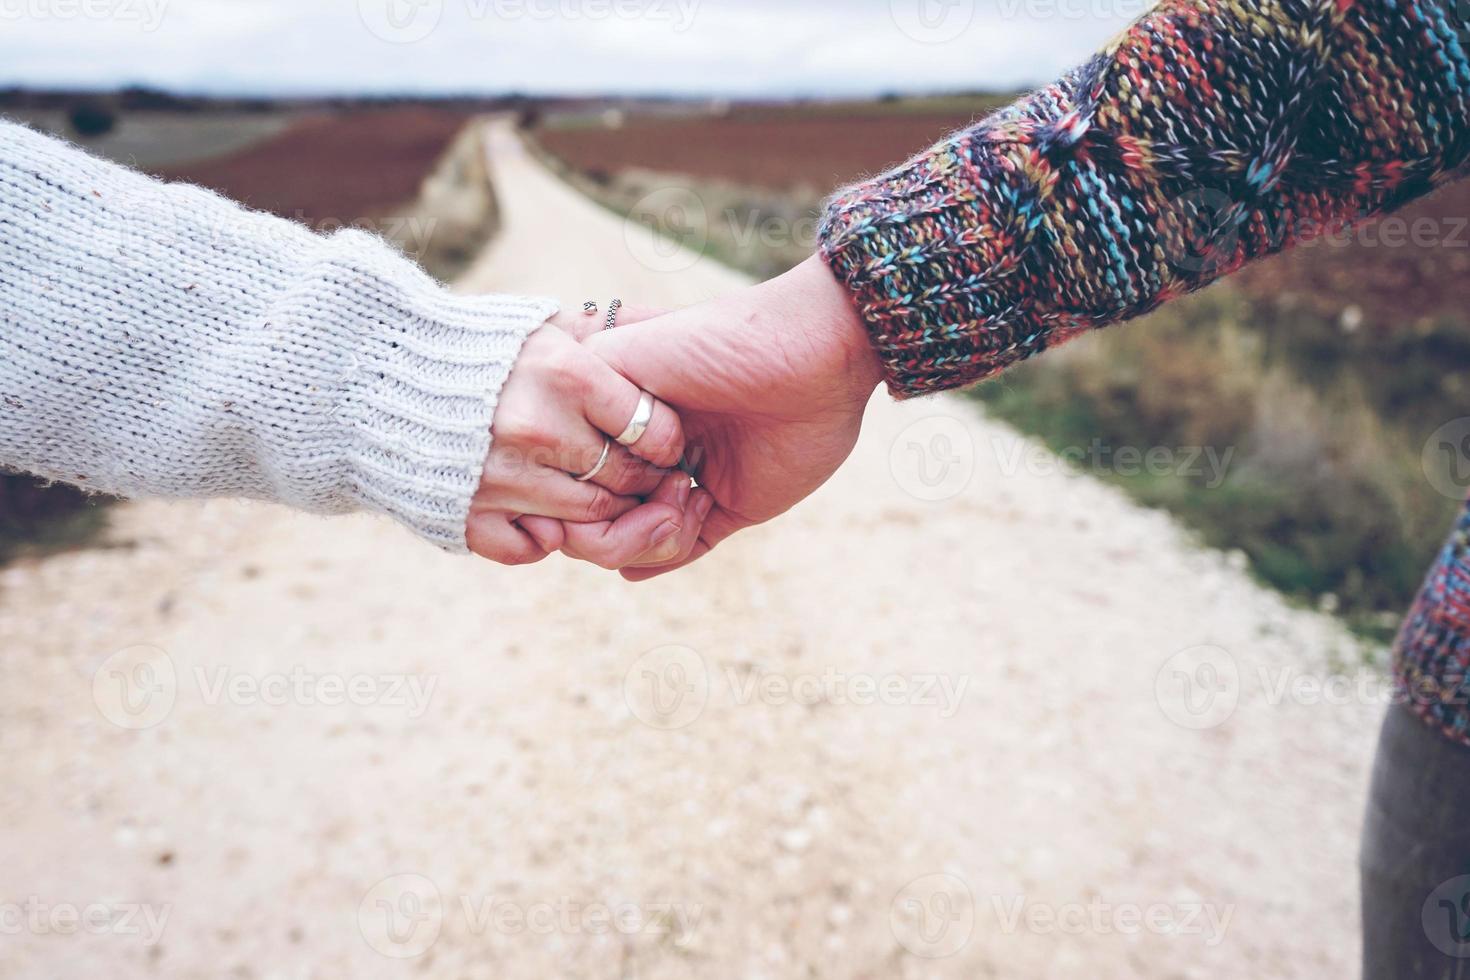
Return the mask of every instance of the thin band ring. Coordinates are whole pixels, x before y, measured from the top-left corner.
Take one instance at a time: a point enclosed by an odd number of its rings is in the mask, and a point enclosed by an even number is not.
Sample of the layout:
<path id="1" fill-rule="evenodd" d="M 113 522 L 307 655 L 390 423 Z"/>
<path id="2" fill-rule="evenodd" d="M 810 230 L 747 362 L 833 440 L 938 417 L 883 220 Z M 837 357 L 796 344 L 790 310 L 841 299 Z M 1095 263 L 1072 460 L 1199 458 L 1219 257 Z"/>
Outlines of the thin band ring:
<path id="1" fill-rule="evenodd" d="M 622 446 L 631 448 L 645 435 L 653 418 L 655 407 L 655 399 L 647 391 L 641 391 L 638 405 L 632 418 L 623 432 L 616 440 Z"/>
<path id="2" fill-rule="evenodd" d="M 611 454 L 611 447 L 612 443 L 608 440 L 604 438 L 604 444 L 600 458 L 594 467 L 584 475 L 575 477 L 575 480 L 580 483 L 587 483 L 594 479 L 606 466 L 609 461 Z"/>

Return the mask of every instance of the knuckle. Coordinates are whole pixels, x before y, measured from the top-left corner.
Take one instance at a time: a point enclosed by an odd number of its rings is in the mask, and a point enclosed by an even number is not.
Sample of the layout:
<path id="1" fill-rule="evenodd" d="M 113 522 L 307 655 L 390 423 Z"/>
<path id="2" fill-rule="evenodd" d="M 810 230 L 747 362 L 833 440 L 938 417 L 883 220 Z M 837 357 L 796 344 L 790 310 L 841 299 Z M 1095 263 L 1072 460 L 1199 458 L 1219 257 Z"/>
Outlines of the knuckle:
<path id="1" fill-rule="evenodd" d="M 605 522 L 612 519 L 615 515 L 618 501 L 616 496 L 610 491 L 600 486 L 586 504 L 582 523 L 595 524 Z"/>
<path id="2" fill-rule="evenodd" d="M 590 374 L 587 368 L 587 355 L 578 346 L 570 345 L 559 349 L 550 356 L 549 370 L 552 383 L 558 391 L 571 396 L 584 395 L 590 388 Z"/>
<path id="3" fill-rule="evenodd" d="M 537 563 L 548 556 L 537 547 L 528 543 L 507 548 L 501 560 L 502 564 L 513 567 L 525 566 Z"/>
<path id="4" fill-rule="evenodd" d="M 539 427 L 531 415 L 503 406 L 495 415 L 492 426 L 492 437 L 502 445 L 517 446 L 534 444 L 539 434 Z"/>
<path id="5" fill-rule="evenodd" d="M 607 571 L 620 571 L 627 563 L 617 556 L 610 554 L 604 554 L 595 558 L 593 562 L 598 567 Z"/>
<path id="6" fill-rule="evenodd" d="M 678 463 L 683 454 L 684 442 L 682 430 L 676 421 L 669 420 L 652 426 L 638 447 L 649 461 L 660 466 L 672 466 Z"/>
<path id="7" fill-rule="evenodd" d="M 505 566 L 519 566 L 533 564 L 547 557 L 533 542 L 517 542 L 508 540 L 481 527 L 472 527 L 467 535 L 467 544 L 471 552 L 491 562 Z"/>
<path id="8" fill-rule="evenodd" d="M 627 495 L 640 495 L 652 485 L 656 485 L 658 471 L 653 465 L 637 458 L 628 458 L 619 468 L 610 481 L 609 489 L 617 493 Z"/>

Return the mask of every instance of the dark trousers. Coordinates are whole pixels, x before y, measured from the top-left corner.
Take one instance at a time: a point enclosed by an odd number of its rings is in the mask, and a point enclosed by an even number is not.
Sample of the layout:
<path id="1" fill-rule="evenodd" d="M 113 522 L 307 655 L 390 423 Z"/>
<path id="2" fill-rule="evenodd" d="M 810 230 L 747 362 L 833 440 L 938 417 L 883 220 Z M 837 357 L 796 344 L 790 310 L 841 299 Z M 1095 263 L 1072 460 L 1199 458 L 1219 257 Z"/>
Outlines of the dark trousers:
<path id="1" fill-rule="evenodd" d="M 1444 738 L 1401 707 L 1393 707 L 1385 722 L 1376 759 L 1360 860 L 1363 896 L 1364 980 L 1470 980 L 1470 748 Z"/>

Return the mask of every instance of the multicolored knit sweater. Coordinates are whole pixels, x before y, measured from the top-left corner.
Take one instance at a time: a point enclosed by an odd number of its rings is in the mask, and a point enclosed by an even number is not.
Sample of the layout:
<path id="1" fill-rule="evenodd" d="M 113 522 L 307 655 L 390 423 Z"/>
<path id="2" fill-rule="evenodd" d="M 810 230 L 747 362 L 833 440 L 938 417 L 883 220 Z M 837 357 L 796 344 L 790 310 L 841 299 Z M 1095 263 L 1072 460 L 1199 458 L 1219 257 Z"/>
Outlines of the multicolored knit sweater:
<path id="1" fill-rule="evenodd" d="M 974 383 L 1088 330 L 1135 317 L 1297 242 L 1391 210 L 1470 170 L 1470 5 L 1456 0 L 1165 0 L 1087 65 L 888 173 L 836 196 L 822 225 L 822 256 L 854 293 L 896 396 L 910 396 Z M 1428 583 L 1399 644 L 1399 679 L 1416 711 L 1452 736 L 1470 744 L 1470 521 L 1469 513 Z"/>

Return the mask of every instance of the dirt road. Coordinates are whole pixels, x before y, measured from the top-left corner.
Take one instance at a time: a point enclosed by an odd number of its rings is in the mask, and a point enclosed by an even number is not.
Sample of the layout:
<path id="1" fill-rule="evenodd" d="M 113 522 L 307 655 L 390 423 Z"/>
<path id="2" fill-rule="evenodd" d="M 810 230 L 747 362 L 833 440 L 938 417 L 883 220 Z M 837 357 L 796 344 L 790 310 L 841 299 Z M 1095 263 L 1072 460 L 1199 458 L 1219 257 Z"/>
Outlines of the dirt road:
<path id="1" fill-rule="evenodd" d="M 1342 980 L 1357 969 L 1355 837 L 1378 717 L 1373 688 L 1311 692 L 1360 653 L 1332 619 L 1289 609 L 1222 555 L 1199 549 L 1168 520 L 1067 469 L 958 399 L 896 405 L 879 398 L 851 467 L 787 519 L 731 543 L 698 569 L 642 588 L 561 560 L 518 571 L 438 555 L 383 520 L 312 520 L 260 505 L 147 503 L 122 509 L 115 538 L 129 547 L 67 556 L 0 572 L 0 974 L 7 977 L 520 978 L 1311 978 Z M 667 251 L 567 190 L 498 129 L 489 141 L 507 228 L 463 287 L 678 304 L 739 286 L 733 273 Z"/>

